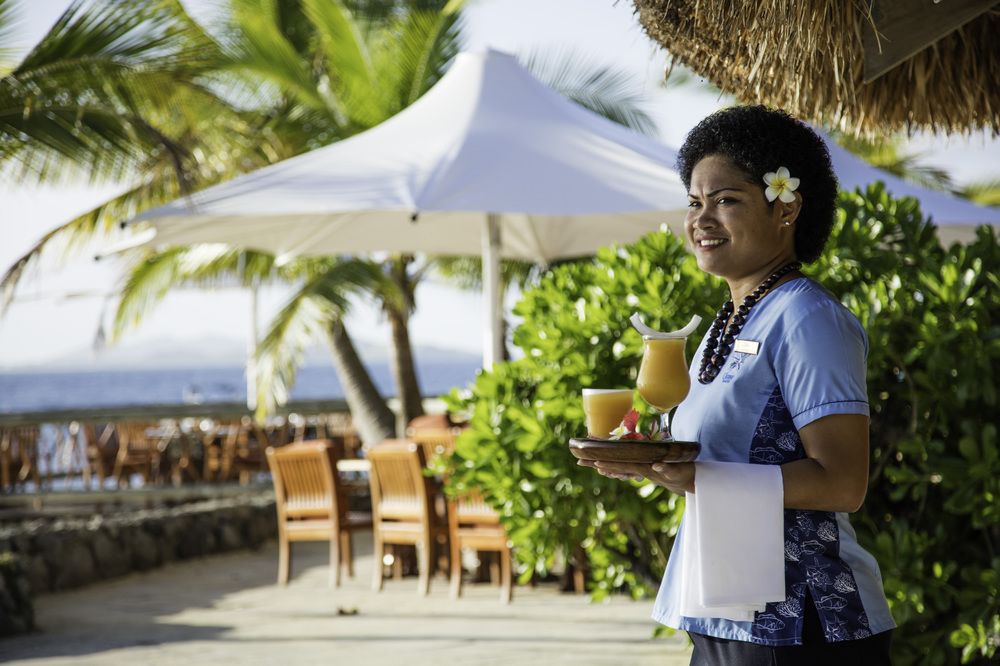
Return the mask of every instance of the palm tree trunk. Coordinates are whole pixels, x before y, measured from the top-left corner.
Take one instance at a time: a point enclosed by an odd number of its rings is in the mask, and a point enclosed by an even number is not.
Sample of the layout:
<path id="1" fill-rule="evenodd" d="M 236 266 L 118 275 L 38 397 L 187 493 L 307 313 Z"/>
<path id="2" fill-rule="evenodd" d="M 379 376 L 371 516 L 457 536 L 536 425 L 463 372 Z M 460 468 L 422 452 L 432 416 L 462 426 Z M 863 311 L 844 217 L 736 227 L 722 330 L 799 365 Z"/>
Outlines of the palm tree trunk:
<path id="1" fill-rule="evenodd" d="M 404 300 L 399 304 L 386 303 L 385 312 L 391 326 L 392 370 L 401 407 L 400 419 L 402 432 L 411 420 L 423 414 L 422 398 L 408 328 L 409 315 L 414 306 L 414 293 L 415 285 L 411 279 L 408 268 L 413 259 L 413 255 L 401 254 L 391 260 L 389 273 Z"/>
<path id="2" fill-rule="evenodd" d="M 392 369 L 400 400 L 403 422 L 408 423 L 413 419 L 424 414 L 422 403 L 422 396 L 416 371 L 408 329 L 408 317 L 392 308 L 388 308 L 387 317 L 390 323 L 392 339 Z"/>
<path id="3" fill-rule="evenodd" d="M 361 360 L 343 324 L 338 320 L 331 325 L 328 336 L 334 364 L 341 382 L 354 425 L 361 439 L 364 444 L 376 444 L 388 438 L 395 437 L 395 417 L 379 393 L 367 370 Z"/>

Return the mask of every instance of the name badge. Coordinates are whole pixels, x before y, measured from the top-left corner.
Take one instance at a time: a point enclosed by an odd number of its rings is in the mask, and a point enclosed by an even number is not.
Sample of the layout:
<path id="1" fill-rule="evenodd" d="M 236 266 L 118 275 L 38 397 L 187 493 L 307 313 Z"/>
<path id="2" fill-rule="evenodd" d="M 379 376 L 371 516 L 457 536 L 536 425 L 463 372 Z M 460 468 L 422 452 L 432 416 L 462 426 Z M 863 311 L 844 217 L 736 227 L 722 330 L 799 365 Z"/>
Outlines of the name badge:
<path id="1" fill-rule="evenodd" d="M 750 340 L 736 339 L 733 348 L 735 352 L 740 352 L 755 355 L 759 354 L 760 342 Z"/>

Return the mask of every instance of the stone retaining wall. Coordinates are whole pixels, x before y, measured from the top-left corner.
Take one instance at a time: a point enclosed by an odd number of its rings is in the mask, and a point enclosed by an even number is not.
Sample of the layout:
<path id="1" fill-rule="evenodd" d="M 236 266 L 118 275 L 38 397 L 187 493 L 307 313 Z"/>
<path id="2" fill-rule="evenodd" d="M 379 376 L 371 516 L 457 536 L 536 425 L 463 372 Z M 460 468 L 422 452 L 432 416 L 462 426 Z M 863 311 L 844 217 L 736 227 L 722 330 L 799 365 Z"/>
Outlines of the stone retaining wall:
<path id="1" fill-rule="evenodd" d="M 62 591 L 136 571 L 144 571 L 175 560 L 256 547 L 277 536 L 275 507 L 273 497 L 244 496 L 193 503 L 171 508 L 139 510 L 83 519 L 34 520 L 0 527 L 0 636 L 29 631 L 34 627 L 31 596 L 38 593 Z"/>

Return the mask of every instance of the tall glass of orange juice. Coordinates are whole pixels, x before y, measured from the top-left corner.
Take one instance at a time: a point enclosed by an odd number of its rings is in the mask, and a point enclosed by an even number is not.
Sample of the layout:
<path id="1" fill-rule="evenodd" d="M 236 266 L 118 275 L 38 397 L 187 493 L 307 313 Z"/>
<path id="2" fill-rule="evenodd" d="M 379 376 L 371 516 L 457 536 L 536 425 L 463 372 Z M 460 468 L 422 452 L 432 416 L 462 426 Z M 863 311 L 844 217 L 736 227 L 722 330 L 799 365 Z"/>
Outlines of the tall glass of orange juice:
<path id="1" fill-rule="evenodd" d="M 678 405 L 687 395 L 690 389 L 690 379 L 684 354 L 686 337 L 662 337 L 643 336 L 644 349 L 637 380 L 637 387 L 641 396 L 649 405 L 662 412 L 667 412 Z"/>
<path id="2" fill-rule="evenodd" d="M 612 431 L 617 428 L 625 416 L 633 406 L 633 391 L 625 389 L 594 389 L 588 388 L 583 390 L 583 407 L 586 419 L 587 432 L 590 437 L 598 439 L 607 439 Z"/>

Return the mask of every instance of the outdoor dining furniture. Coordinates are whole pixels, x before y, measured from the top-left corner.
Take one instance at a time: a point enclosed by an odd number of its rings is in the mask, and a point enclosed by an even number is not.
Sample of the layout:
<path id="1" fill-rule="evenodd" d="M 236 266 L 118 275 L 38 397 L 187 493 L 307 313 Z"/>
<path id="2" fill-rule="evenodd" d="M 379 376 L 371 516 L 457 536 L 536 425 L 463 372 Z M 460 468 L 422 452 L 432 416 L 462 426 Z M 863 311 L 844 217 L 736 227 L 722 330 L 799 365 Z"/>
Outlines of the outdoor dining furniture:
<path id="1" fill-rule="evenodd" d="M 461 549 L 470 549 L 498 553 L 500 570 L 501 600 L 509 603 L 512 589 L 511 569 L 511 555 L 507 533 L 494 509 L 486 503 L 479 489 L 469 489 L 443 506 L 445 502 L 442 484 L 438 482 L 431 487 L 435 492 L 436 512 L 439 518 L 446 518 L 448 526 L 447 540 L 449 551 L 451 594 L 456 597 L 460 595 L 462 582 Z M 449 455 L 454 449 L 456 440 L 463 430 L 462 425 L 452 423 L 446 414 L 420 416 L 411 422 L 406 431 L 407 439 L 421 445 L 428 460 L 436 456 Z"/>
<path id="2" fill-rule="evenodd" d="M 118 447 L 113 468 L 112 475 L 118 487 L 130 485 L 130 477 L 134 472 L 142 476 L 144 484 L 149 484 L 159 480 L 165 451 L 162 438 L 150 436 L 146 431 L 159 427 L 156 423 L 125 422 L 114 424 L 118 440 Z"/>
<path id="3" fill-rule="evenodd" d="M 34 481 L 36 489 L 40 487 L 40 478 L 38 468 L 38 447 L 39 427 L 34 425 L 7 427 L 0 430 L 0 491 L 7 492 L 13 492 L 17 484 L 22 484 L 27 481 L 29 477 Z"/>
<path id="4" fill-rule="evenodd" d="M 462 549 L 497 552 L 499 557 L 500 579 L 500 598 L 503 603 L 510 603 L 513 586 L 511 567 L 511 550 L 509 538 L 495 511 L 484 501 L 479 491 L 473 491 L 455 501 L 449 501 L 448 506 L 449 529 L 448 535 L 451 552 L 450 592 L 453 598 L 460 597 L 462 586 L 462 570 L 461 553 Z"/>
<path id="5" fill-rule="evenodd" d="M 424 475 L 425 459 L 423 449 L 416 443 L 398 440 L 388 440 L 369 449 L 366 456 L 371 465 L 369 477 L 373 515 L 374 566 L 373 589 L 380 591 L 383 585 L 383 565 L 386 545 L 414 545 L 418 552 L 418 593 L 428 595 L 435 536 L 443 532 L 443 526 L 438 525 L 434 511 L 430 480 Z"/>
<path id="6" fill-rule="evenodd" d="M 110 423 L 82 423 L 82 429 L 84 441 L 86 463 L 83 469 L 83 480 L 86 487 L 90 487 L 91 474 L 96 475 L 99 489 L 103 489 L 107 478 L 111 476 L 117 455 L 118 443 L 114 425 Z"/>
<path id="7" fill-rule="evenodd" d="M 284 426 L 274 427 L 261 426 L 248 417 L 238 420 L 234 420 L 211 427 L 201 436 L 203 451 L 202 477 L 206 480 L 227 481 L 237 476 L 240 484 L 245 485 L 249 483 L 253 475 L 267 471 L 267 462 L 264 450 L 269 446 L 280 447 L 288 443 L 288 428 Z"/>
<path id="8" fill-rule="evenodd" d="M 329 440 L 315 440 L 279 447 L 267 447 L 266 454 L 274 485 L 278 522 L 279 550 L 278 583 L 284 585 L 288 582 L 291 565 L 291 541 L 330 541 L 330 568 L 329 583 L 331 587 L 340 585 L 342 561 L 349 577 L 353 577 L 352 531 L 372 526 L 372 514 L 349 511 L 337 469 L 337 462 L 344 451 Z"/>
<path id="9" fill-rule="evenodd" d="M 411 420 L 408 424 L 405 433 L 407 440 L 416 442 L 424 448 L 426 461 L 430 462 L 436 456 L 449 453 L 453 450 L 456 438 L 463 430 L 462 425 L 452 423 L 447 414 L 435 414 L 431 415 L 424 415 Z"/>

